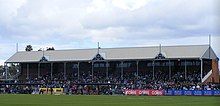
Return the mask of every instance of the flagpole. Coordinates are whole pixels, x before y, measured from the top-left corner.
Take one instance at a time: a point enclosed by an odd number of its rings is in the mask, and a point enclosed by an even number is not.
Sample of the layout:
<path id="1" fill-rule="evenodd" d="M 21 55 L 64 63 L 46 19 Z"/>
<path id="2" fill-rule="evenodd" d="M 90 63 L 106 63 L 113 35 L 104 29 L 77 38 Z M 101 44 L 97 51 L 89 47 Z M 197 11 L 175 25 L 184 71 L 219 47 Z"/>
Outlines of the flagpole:
<path id="1" fill-rule="evenodd" d="M 98 45 L 98 55 L 99 53 L 99 48 L 100 50 L 99 43 L 100 42 L 96 42 L 98 43 L 97 47 Z"/>
<path id="2" fill-rule="evenodd" d="M 16 43 L 16 52 L 18 52 L 18 43 Z"/>
<path id="3" fill-rule="evenodd" d="M 161 43 L 159 46 L 159 53 L 161 53 Z"/>

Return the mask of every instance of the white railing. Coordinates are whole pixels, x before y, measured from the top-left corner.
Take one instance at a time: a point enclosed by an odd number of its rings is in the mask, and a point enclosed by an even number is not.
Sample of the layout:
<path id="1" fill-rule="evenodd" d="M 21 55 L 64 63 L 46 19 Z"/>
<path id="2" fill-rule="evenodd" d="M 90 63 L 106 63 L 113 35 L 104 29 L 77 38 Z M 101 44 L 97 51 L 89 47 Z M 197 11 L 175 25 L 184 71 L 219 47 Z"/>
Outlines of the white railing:
<path id="1" fill-rule="evenodd" d="M 211 70 L 202 78 L 202 82 L 206 81 L 209 77 L 211 74 L 212 76 L 212 70 Z"/>
<path id="2" fill-rule="evenodd" d="M 9 73 L 8 72 L 7 79 L 17 79 L 21 74 L 21 72 L 17 72 L 16 74 L 12 75 Z M 0 79 L 6 79 L 6 75 L 3 71 L 1 74 L 0 72 Z"/>
<path id="3" fill-rule="evenodd" d="M 8 79 L 16 79 L 20 76 L 21 72 L 17 72 L 16 74 L 12 75 L 8 75 Z"/>

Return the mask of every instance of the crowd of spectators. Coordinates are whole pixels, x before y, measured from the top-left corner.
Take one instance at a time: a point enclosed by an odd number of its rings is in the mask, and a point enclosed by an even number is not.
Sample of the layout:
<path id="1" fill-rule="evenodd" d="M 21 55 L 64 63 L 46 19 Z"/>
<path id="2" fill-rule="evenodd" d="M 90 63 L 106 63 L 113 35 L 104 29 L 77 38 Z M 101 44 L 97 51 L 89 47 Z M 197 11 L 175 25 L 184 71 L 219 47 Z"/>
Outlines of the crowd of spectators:
<path id="1" fill-rule="evenodd" d="M 64 79 L 64 73 L 59 73 L 55 74 L 52 79 L 50 73 L 46 73 L 46 74 L 39 77 L 40 78 L 26 79 L 28 80 L 22 82 L 17 80 L 15 80 L 14 85 L 1 85 L 0 88 L 0 93 L 24 93 L 28 94 L 39 93 L 39 88 L 63 88 L 65 94 L 104 94 L 109 95 L 116 94 L 123 95 L 124 90 L 127 89 L 133 89 L 144 90 L 148 89 L 153 90 L 220 90 L 220 89 L 219 85 L 210 83 L 201 83 L 201 81 L 198 73 L 194 73 L 194 72 L 188 75 L 184 79 L 184 73 L 182 72 L 177 72 L 172 74 L 171 79 L 167 73 L 163 73 L 163 71 L 156 71 L 154 77 L 150 74 L 146 74 L 146 75 L 139 73 L 139 76 L 135 73 L 124 73 L 123 77 L 121 77 L 120 73 L 109 73 L 108 77 L 104 77 L 106 73 L 93 73 L 94 76 L 92 76 L 91 72 L 86 73 L 82 73 L 79 78 L 80 79 L 76 78 L 77 74 L 73 74 L 72 77 L 72 81 L 70 76 L 66 79 Z M 16 83 L 22 83 L 25 85 L 16 85 Z"/>

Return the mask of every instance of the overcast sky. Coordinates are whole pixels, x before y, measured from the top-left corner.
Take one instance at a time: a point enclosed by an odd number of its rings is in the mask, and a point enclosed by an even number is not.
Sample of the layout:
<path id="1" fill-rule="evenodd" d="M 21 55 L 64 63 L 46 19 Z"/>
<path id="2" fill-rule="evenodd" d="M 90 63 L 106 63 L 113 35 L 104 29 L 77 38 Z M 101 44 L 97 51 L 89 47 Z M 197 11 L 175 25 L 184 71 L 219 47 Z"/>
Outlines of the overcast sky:
<path id="1" fill-rule="evenodd" d="M 32 45 L 34 50 L 38 50 L 40 48 L 53 47 L 56 49 L 93 48 L 97 48 L 97 42 L 100 42 L 101 48 L 118 47 L 154 46 L 163 45 L 193 45 L 208 44 L 208 35 L 212 34 L 212 46 L 217 55 L 220 56 L 220 49 L 219 45 L 220 39 L 220 0 L 0 0 L 0 65 L 16 52 L 16 43 L 19 43 L 19 51 L 24 51 L 27 44 L 28 45 Z"/>

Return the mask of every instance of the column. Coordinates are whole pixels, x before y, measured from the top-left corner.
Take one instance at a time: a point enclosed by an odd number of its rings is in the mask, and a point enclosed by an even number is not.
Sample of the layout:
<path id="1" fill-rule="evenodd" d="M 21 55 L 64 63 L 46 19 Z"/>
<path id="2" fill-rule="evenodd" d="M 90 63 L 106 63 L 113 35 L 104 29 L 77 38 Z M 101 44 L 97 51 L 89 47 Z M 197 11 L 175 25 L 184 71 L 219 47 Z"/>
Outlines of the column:
<path id="1" fill-rule="evenodd" d="M 27 73 L 26 79 L 29 79 L 29 65 L 28 62 L 26 68 L 27 68 L 27 72 L 26 75 Z"/>
<path id="2" fill-rule="evenodd" d="M 171 69 L 171 63 L 169 59 L 169 78 L 171 81 L 171 74 L 172 76 Z"/>
<path id="3" fill-rule="evenodd" d="M 121 61 L 121 78 L 123 81 L 123 65 L 124 67 L 123 61 Z"/>
<path id="4" fill-rule="evenodd" d="M 201 62 L 201 73 L 200 78 L 201 76 L 201 81 L 202 83 L 203 73 L 203 60 L 201 59 L 200 58 Z"/>
<path id="5" fill-rule="evenodd" d="M 6 62 L 4 66 L 5 70 L 5 74 L 7 75 L 5 75 L 7 80 L 8 78 L 8 69 L 7 64 Z"/>
<path id="6" fill-rule="evenodd" d="M 92 79 L 93 81 L 93 76 L 94 66 L 93 68 L 94 62 L 92 60 Z"/>
<path id="7" fill-rule="evenodd" d="M 53 63 L 51 63 L 51 80 L 53 80 Z"/>
<path id="8" fill-rule="evenodd" d="M 67 79 L 66 74 L 66 64 L 68 63 L 64 62 L 64 80 L 66 80 Z"/>
<path id="9" fill-rule="evenodd" d="M 79 61 L 77 66 L 78 68 L 78 75 L 77 73 L 78 77 L 78 81 L 80 78 L 80 72 L 79 74 L 80 68 L 80 63 Z"/>
<path id="10" fill-rule="evenodd" d="M 38 78 L 40 78 L 40 63 L 38 63 Z"/>
<path id="11" fill-rule="evenodd" d="M 137 77 L 136 75 L 137 79 L 139 75 L 139 61 L 136 61 L 137 68 L 136 66 L 137 70 Z"/>
<path id="12" fill-rule="evenodd" d="M 106 78 L 108 78 L 108 70 L 109 64 L 110 63 L 106 62 Z"/>
<path id="13" fill-rule="evenodd" d="M 155 62 L 154 59 L 152 64 L 153 70 L 153 81 L 154 79 L 154 67 L 155 69 L 154 64 Z"/>
<path id="14" fill-rule="evenodd" d="M 185 62 L 185 81 L 187 78 L 187 70 L 186 59 Z"/>
<path id="15" fill-rule="evenodd" d="M 22 64 L 18 63 L 19 67 L 19 74 L 21 73 L 21 65 Z M 19 76 L 18 74 L 17 77 L 18 80 Z"/>

